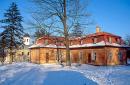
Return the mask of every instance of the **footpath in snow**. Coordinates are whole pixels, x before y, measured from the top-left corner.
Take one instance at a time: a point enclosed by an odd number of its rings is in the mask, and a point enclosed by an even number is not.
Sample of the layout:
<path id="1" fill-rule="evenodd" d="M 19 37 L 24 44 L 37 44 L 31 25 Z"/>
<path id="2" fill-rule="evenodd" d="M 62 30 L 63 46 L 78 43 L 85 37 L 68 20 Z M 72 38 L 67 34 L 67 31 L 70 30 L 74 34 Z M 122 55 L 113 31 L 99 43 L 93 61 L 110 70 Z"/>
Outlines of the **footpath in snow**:
<path id="1" fill-rule="evenodd" d="M 130 85 L 130 66 L 121 65 L 119 66 L 101 66 L 83 65 L 79 66 L 73 65 L 70 67 L 64 67 L 60 65 L 54 65 L 49 64 L 41 65 L 29 63 L 14 63 L 14 64 L 2 66 L 0 66 L 0 85 Z"/>

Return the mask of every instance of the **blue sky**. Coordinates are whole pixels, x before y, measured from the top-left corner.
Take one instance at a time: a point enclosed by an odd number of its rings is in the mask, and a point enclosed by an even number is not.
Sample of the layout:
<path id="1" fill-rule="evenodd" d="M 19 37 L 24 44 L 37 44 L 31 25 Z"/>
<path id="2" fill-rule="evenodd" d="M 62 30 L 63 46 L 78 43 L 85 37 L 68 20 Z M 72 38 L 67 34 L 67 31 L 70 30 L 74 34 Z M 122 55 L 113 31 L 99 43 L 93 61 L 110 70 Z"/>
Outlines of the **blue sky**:
<path id="1" fill-rule="evenodd" d="M 90 13 L 92 13 L 92 16 L 95 21 L 97 25 L 101 26 L 102 30 L 108 32 L 113 33 L 119 35 L 123 37 L 125 37 L 126 34 L 130 34 L 130 0 L 91 0 L 89 7 Z"/>
<path id="2" fill-rule="evenodd" d="M 88 9 L 89 11 L 92 15 L 92 19 L 94 20 L 95 24 L 90 28 L 89 29 L 90 32 L 95 32 L 95 27 L 96 25 L 100 26 L 102 31 L 109 32 L 124 37 L 127 35 L 125 34 L 130 34 L 130 0 L 90 0 L 89 6 Z M 24 21 L 28 21 L 29 19 L 29 10 L 31 9 L 27 9 L 31 6 L 29 6 L 30 4 L 26 1 L 28 0 L 1 0 L 0 5 L 0 18 L 1 20 L 3 18 L 3 14 L 8 7 L 9 7 L 11 2 L 13 1 L 17 2 L 19 8 L 23 17 L 24 17 Z M 24 27 L 27 28 L 26 24 L 24 24 Z"/>

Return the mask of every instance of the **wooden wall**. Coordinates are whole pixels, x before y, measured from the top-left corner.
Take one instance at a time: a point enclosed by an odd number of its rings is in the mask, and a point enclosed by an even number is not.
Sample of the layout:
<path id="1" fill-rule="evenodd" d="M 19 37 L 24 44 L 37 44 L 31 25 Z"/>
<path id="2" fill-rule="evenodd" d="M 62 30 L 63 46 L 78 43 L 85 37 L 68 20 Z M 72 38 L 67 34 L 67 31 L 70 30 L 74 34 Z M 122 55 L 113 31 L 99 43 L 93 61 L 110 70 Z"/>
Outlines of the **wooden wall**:
<path id="1" fill-rule="evenodd" d="M 89 48 L 79 48 L 71 49 L 71 55 L 70 53 L 71 58 L 71 62 L 74 63 L 90 64 L 97 65 L 112 65 L 125 64 L 126 62 L 126 49 L 124 48 L 108 47 L 93 47 Z M 51 48 L 34 48 L 36 49 L 31 49 L 30 53 L 31 55 L 31 62 L 36 63 L 44 64 L 45 63 L 57 63 L 56 58 L 57 60 L 57 49 Z M 60 54 L 62 57 L 61 59 L 64 64 L 66 62 L 66 58 L 65 56 L 66 52 L 65 49 L 59 49 L 60 53 Z M 122 57 L 120 60 L 119 56 L 119 52 L 121 52 Z M 95 55 L 96 57 L 93 61 L 93 57 Z M 113 55 L 111 56 L 110 57 L 110 52 Z"/>
<path id="2" fill-rule="evenodd" d="M 33 48 L 35 49 L 31 49 L 30 52 L 30 59 L 32 63 L 39 63 L 39 48 Z"/>
<path id="3" fill-rule="evenodd" d="M 126 64 L 127 59 L 126 56 L 126 49 L 124 48 L 108 47 L 106 47 L 106 50 L 107 54 L 106 52 L 107 60 L 107 65 L 113 65 Z M 112 53 L 112 57 L 110 60 L 109 55 L 110 51 Z M 121 55 L 121 59 L 120 57 Z M 121 53 L 121 54 L 120 55 L 120 53 Z"/>
<path id="4" fill-rule="evenodd" d="M 75 49 L 71 50 L 71 53 L 72 57 L 71 55 L 72 59 L 72 63 L 79 63 L 79 58 L 80 60 L 79 56 L 80 58 L 80 54 L 82 51 L 82 59 L 81 63 L 84 64 L 88 64 L 101 65 L 105 65 L 106 64 L 105 60 L 106 62 L 105 58 L 106 60 L 105 56 L 105 52 L 103 47 L 98 47 L 100 48 L 94 48 L 80 49 Z M 93 53 L 96 53 L 96 59 L 94 60 L 92 60 Z"/>

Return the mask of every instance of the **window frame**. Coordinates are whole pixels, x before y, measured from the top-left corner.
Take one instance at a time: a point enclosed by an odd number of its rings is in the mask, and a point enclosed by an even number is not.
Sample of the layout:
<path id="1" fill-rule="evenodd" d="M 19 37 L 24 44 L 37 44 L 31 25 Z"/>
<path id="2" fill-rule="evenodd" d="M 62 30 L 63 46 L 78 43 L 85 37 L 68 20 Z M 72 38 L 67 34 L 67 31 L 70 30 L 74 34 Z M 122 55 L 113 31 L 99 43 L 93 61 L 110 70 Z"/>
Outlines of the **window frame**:
<path id="1" fill-rule="evenodd" d="M 96 59 L 97 56 L 97 53 L 92 51 L 91 59 L 92 61 L 96 61 L 97 57 Z"/>
<path id="2" fill-rule="evenodd" d="M 94 37 L 94 43 L 97 43 L 97 37 Z"/>
<path id="3" fill-rule="evenodd" d="M 44 42 L 45 45 L 48 45 L 49 44 L 47 38 Z"/>
<path id="4" fill-rule="evenodd" d="M 108 39 L 109 43 L 112 43 L 112 37 L 108 37 L 110 38 Z"/>
<path id="5" fill-rule="evenodd" d="M 112 60 L 113 54 L 111 51 L 108 53 L 108 60 Z"/>
<path id="6" fill-rule="evenodd" d="M 123 58 L 123 54 L 122 51 L 119 51 L 118 53 L 118 57 L 121 62 Z"/>

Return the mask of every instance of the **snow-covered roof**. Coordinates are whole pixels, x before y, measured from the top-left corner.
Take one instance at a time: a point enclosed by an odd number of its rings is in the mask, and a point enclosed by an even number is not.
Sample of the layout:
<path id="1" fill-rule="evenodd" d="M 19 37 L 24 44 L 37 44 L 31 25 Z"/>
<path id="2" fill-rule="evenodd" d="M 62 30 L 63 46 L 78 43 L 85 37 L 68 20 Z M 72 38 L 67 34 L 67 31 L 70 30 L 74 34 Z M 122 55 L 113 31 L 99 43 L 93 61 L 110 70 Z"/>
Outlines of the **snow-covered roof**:
<path id="1" fill-rule="evenodd" d="M 51 48 L 65 48 L 65 46 L 57 46 L 53 44 L 46 45 L 42 44 L 35 44 L 29 47 L 30 48 L 36 48 L 40 47 Z"/>
<path id="2" fill-rule="evenodd" d="M 70 48 L 80 48 L 83 47 L 81 48 L 86 47 L 95 47 L 104 46 L 108 46 L 121 47 L 127 47 L 129 46 L 121 45 L 116 43 L 112 43 L 101 41 L 102 42 L 94 43 L 83 44 L 79 45 L 80 44 L 75 45 L 71 45 Z M 30 48 L 36 48 L 40 47 L 51 48 L 65 48 L 65 46 L 57 46 L 54 44 L 45 45 L 43 44 L 35 44 L 29 47 Z"/>
<path id="3" fill-rule="evenodd" d="M 33 45 L 28 48 L 36 48 L 41 46 L 41 44 L 33 44 Z"/>
<path id="4" fill-rule="evenodd" d="M 99 33 L 95 33 L 87 35 L 86 37 L 92 37 L 101 35 L 105 35 L 117 37 L 122 38 L 120 36 L 106 32 L 97 32 Z"/>

